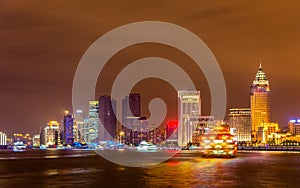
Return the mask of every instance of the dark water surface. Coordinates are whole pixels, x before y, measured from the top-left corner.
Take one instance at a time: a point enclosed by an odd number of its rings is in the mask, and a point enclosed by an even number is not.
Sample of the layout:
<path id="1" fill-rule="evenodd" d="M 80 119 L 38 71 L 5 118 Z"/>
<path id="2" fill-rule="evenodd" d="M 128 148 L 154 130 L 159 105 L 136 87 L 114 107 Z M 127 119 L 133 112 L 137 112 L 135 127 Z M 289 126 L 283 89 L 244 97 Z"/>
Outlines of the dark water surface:
<path id="1" fill-rule="evenodd" d="M 240 152 L 236 158 L 223 159 L 219 158 L 203 158 L 191 153 L 180 153 L 168 161 L 152 167 L 140 168 L 125 167 L 111 163 L 103 159 L 92 151 L 57 150 L 49 151 L 35 150 L 37 151 L 27 151 L 23 153 L 14 153 L 10 151 L 0 151 L 0 187 L 112 187 L 110 188 L 119 187 L 300 187 L 300 153 L 278 152 Z"/>

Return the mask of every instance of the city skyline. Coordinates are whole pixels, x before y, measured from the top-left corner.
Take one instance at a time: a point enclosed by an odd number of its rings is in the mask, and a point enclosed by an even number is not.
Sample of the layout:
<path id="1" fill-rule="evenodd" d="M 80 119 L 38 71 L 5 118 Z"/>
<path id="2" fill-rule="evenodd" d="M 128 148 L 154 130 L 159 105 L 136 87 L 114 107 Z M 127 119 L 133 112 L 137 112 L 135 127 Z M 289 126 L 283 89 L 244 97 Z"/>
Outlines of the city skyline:
<path id="1" fill-rule="evenodd" d="M 232 1 L 226 3 L 220 2 L 192 2 L 188 4 L 177 1 L 171 3 L 155 2 L 141 4 L 135 3 L 124 4 L 116 1 L 105 1 L 82 5 L 72 2 L 71 9 L 64 10 L 64 5 L 59 2 L 36 4 L 31 1 L 18 2 L 12 1 L 2 1 L 0 8 L 1 15 L 0 30 L 0 63 L 1 108 L 0 115 L 1 121 L 0 130 L 10 135 L 16 132 L 35 134 L 39 127 L 54 119 L 60 121 L 65 110 L 72 109 L 71 102 L 71 92 L 73 77 L 78 63 L 83 54 L 96 39 L 116 27 L 133 22 L 149 20 L 158 20 L 173 23 L 188 29 L 201 38 L 215 55 L 223 72 L 227 88 L 227 115 L 230 108 L 250 106 L 249 87 L 257 70 L 260 58 L 271 83 L 272 90 L 270 111 L 271 121 L 279 122 L 279 126 L 287 126 L 289 119 L 300 116 L 299 111 L 300 102 L 298 98 L 300 92 L 296 86 L 300 81 L 298 74 L 300 57 L 298 53 L 299 49 L 300 16 L 298 12 L 299 3 L 295 1 L 273 3 L 269 1 L 262 2 L 258 1 L 246 2 Z M 210 109 L 210 94 L 208 85 L 201 71 L 196 69 L 191 59 L 175 49 L 163 45 L 153 44 L 144 44 L 128 47 L 117 54 L 109 61 L 110 65 L 105 68 L 99 77 L 95 96 L 108 95 L 114 78 L 123 67 L 137 59 L 150 56 L 164 57 L 173 61 L 183 68 L 191 77 L 197 88 L 201 93 L 203 114 L 209 115 Z M 159 80 L 146 79 L 135 86 L 133 92 L 140 93 L 143 97 L 141 114 L 149 117 L 148 102 L 155 97 L 160 97 L 165 100 L 169 108 L 166 120 L 177 119 L 177 92 L 167 84 Z M 13 117 L 19 120 L 12 122 Z M 137 12 L 129 11 L 133 9 Z"/>

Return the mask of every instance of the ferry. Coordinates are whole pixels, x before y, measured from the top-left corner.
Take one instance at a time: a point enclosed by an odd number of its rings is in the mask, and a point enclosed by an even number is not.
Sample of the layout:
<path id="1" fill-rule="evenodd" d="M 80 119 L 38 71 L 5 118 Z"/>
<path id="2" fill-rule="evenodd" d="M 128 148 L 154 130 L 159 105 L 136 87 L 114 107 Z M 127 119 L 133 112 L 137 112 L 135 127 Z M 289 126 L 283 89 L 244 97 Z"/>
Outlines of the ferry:
<path id="1" fill-rule="evenodd" d="M 213 129 L 208 132 L 203 134 L 202 139 L 201 148 L 204 157 L 235 157 L 237 153 L 237 145 L 235 137 L 230 133 L 229 126 L 227 125 L 222 125 Z"/>
<path id="2" fill-rule="evenodd" d="M 140 144 L 135 148 L 139 151 L 146 151 L 144 152 L 151 151 L 156 151 L 158 150 L 157 146 L 146 142 L 147 141 L 141 141 Z"/>
<path id="3" fill-rule="evenodd" d="M 26 146 L 22 141 L 18 141 L 14 143 L 13 150 L 15 152 L 22 152 L 26 150 Z"/>

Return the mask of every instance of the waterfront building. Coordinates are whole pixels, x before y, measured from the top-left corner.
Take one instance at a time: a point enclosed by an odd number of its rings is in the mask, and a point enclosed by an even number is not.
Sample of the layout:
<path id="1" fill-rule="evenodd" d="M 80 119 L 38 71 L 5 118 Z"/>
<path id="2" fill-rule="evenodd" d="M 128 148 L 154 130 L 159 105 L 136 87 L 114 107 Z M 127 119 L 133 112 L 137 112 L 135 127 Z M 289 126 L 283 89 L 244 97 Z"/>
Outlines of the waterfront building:
<path id="1" fill-rule="evenodd" d="M 278 132 L 279 130 L 279 128 L 278 123 L 275 123 L 271 122 L 269 123 L 261 123 L 259 127 L 258 125 L 257 132 L 257 141 L 259 141 L 259 142 L 264 144 L 267 143 L 268 137 L 272 133 Z"/>
<path id="2" fill-rule="evenodd" d="M 249 143 L 252 141 L 251 138 L 251 129 L 252 131 L 251 122 L 251 109 L 249 108 L 232 108 L 234 109 L 229 109 L 229 123 L 230 127 L 235 129 L 235 136 L 238 142 L 244 142 Z"/>
<path id="3" fill-rule="evenodd" d="M 178 144 L 178 131 L 177 133 L 178 125 L 178 121 L 176 120 L 172 120 L 174 121 L 168 121 L 166 127 L 166 144 L 172 146 L 177 146 Z"/>
<path id="4" fill-rule="evenodd" d="M 201 113 L 201 108 L 200 91 L 178 91 L 178 118 L 179 122 L 178 127 L 178 146 L 185 147 L 188 143 L 192 142 L 192 136 L 196 126 L 198 122 L 198 118 Z"/>
<path id="5" fill-rule="evenodd" d="M 91 143 L 98 143 L 99 139 L 99 133 L 101 136 L 103 131 L 102 130 L 100 134 L 99 131 L 99 102 L 97 101 L 89 101 L 89 107 L 88 118 L 86 126 L 83 126 L 83 137 L 86 142 Z"/>
<path id="6" fill-rule="evenodd" d="M 269 123 L 270 121 L 270 116 L 269 97 L 270 87 L 269 82 L 266 76 L 266 75 L 262 69 L 262 65 L 260 63 L 259 69 L 253 82 L 250 89 L 250 93 L 251 113 L 252 137 L 252 141 L 255 142 L 259 139 L 257 137 L 258 127 L 263 123 Z"/>
<path id="7" fill-rule="evenodd" d="M 18 142 L 22 142 L 26 145 L 28 146 L 32 145 L 32 136 L 31 138 L 30 134 L 26 133 L 28 134 L 16 133 L 14 133 L 13 136 L 13 143 Z"/>
<path id="8" fill-rule="evenodd" d="M 54 147 L 59 144 L 60 144 L 60 129 L 58 121 L 50 121 L 50 122 L 46 124 L 48 125 L 44 127 L 42 133 L 40 137 L 40 141 L 41 145 L 46 145 L 48 147 Z"/>
<path id="9" fill-rule="evenodd" d="M 73 132 L 74 136 L 74 142 L 85 142 L 84 137 L 85 125 L 83 111 L 81 110 L 76 110 L 76 112 L 74 114 L 74 128 Z"/>
<path id="10" fill-rule="evenodd" d="M 0 147 L 7 146 L 7 137 L 6 133 L 2 132 L 0 132 Z"/>
<path id="11" fill-rule="evenodd" d="M 74 120 L 72 114 L 67 111 L 66 112 L 64 116 L 63 122 L 64 132 L 64 140 L 65 144 L 70 145 L 72 145 L 74 142 L 74 131 L 73 133 L 74 125 Z"/>
<path id="12" fill-rule="evenodd" d="M 39 147 L 40 145 L 40 134 L 36 134 L 38 135 L 34 135 L 32 138 L 32 142 L 34 147 Z"/>
<path id="13" fill-rule="evenodd" d="M 295 118 L 291 119 L 288 123 L 288 132 L 292 134 L 293 135 L 300 135 L 300 118 Z"/>
<path id="14" fill-rule="evenodd" d="M 102 134 L 103 132 L 103 135 L 100 135 L 100 140 L 115 140 L 116 134 L 116 117 L 115 113 L 116 109 L 116 101 L 112 99 L 110 98 L 112 97 L 105 95 L 103 95 L 99 97 L 99 118 L 100 124 L 99 128 L 100 128 L 99 132 Z"/>
<path id="15" fill-rule="evenodd" d="M 192 144 L 195 145 L 199 145 L 202 141 L 202 137 L 205 132 L 208 132 L 216 127 L 216 122 L 214 118 L 214 116 L 199 116 L 198 119 L 193 120 L 196 121 L 197 121 L 195 128 L 192 135 Z"/>

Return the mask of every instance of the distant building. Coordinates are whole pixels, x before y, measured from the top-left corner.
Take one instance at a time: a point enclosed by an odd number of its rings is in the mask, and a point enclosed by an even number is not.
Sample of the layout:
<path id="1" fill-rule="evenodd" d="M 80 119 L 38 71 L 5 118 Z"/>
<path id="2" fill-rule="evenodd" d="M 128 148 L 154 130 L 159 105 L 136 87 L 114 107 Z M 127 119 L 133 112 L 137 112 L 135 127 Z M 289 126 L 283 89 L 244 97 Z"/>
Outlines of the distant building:
<path id="1" fill-rule="evenodd" d="M 13 136 L 13 140 L 14 144 L 16 142 L 22 142 L 26 145 L 28 146 L 32 145 L 32 136 L 31 138 L 30 134 L 26 133 L 28 134 L 17 133 L 14 133 Z"/>
<path id="2" fill-rule="evenodd" d="M 262 143 L 267 143 L 268 139 L 268 136 L 272 134 L 270 133 L 274 133 L 278 132 L 279 128 L 278 123 L 261 123 L 259 127 L 258 125 L 257 131 L 258 129 L 257 134 L 257 141 L 261 142 Z"/>
<path id="3" fill-rule="evenodd" d="M 196 126 L 198 122 L 198 118 L 201 113 L 201 108 L 200 91 L 178 91 L 178 116 L 179 121 L 178 128 L 178 146 L 187 146 L 188 143 L 192 142 L 192 136 Z"/>
<path id="4" fill-rule="evenodd" d="M 85 141 L 91 143 L 98 143 L 99 139 L 99 135 L 102 137 L 104 137 L 104 135 L 103 131 L 99 131 L 99 102 L 97 101 L 89 101 L 89 110 L 88 115 L 87 124 L 82 127 L 82 136 Z"/>
<path id="5" fill-rule="evenodd" d="M 252 85 L 251 84 L 250 92 L 251 112 L 252 135 L 252 141 L 258 141 L 257 136 L 258 128 L 261 124 L 262 123 L 269 123 L 270 121 L 270 114 L 269 99 L 269 95 L 270 89 L 269 82 L 265 74 L 262 69 L 262 65 L 260 63 L 260 66 Z"/>
<path id="6" fill-rule="evenodd" d="M 65 144 L 72 145 L 74 142 L 74 131 L 73 133 L 74 125 L 74 120 L 72 114 L 71 114 L 67 112 L 64 116 L 63 122 L 64 132 L 64 140 Z"/>
<path id="7" fill-rule="evenodd" d="M 199 116 L 196 121 L 197 121 L 196 125 L 193 132 L 192 139 L 192 144 L 197 145 L 199 145 L 202 141 L 202 137 L 204 133 L 209 131 L 209 130 L 214 128 L 216 126 L 216 122 L 214 118 L 214 116 Z"/>
<path id="8" fill-rule="evenodd" d="M 7 146 L 7 137 L 6 133 L 2 132 L 0 132 L 0 147 Z"/>
<path id="9" fill-rule="evenodd" d="M 288 124 L 288 132 L 292 134 L 293 135 L 300 135 L 300 118 L 293 118 L 295 119 L 291 119 Z"/>
<path id="10" fill-rule="evenodd" d="M 166 144 L 169 145 L 177 146 L 178 144 L 178 121 L 176 120 L 172 120 L 174 121 L 168 121 L 166 127 Z"/>
<path id="11" fill-rule="evenodd" d="M 114 111 L 116 111 L 116 101 L 112 99 L 110 98 L 112 97 L 105 95 L 103 95 L 99 97 L 99 116 L 100 126 L 99 128 L 101 129 L 100 133 L 103 133 L 104 131 L 104 136 L 103 138 L 101 134 L 100 140 L 115 140 L 116 134 L 116 117 Z M 101 130 L 104 129 L 103 131 Z"/>
<path id="12" fill-rule="evenodd" d="M 86 142 L 86 141 L 84 138 L 85 133 L 86 135 L 85 131 L 89 129 L 86 129 L 86 121 L 85 123 L 84 118 L 83 111 L 81 110 L 76 110 L 76 112 L 74 114 L 74 132 L 73 130 L 74 138 L 74 142 Z"/>
<path id="13" fill-rule="evenodd" d="M 46 145 L 48 147 L 54 147 L 59 144 L 60 144 L 60 129 L 58 121 L 50 121 L 43 129 L 40 137 L 40 141 L 41 145 Z"/>
<path id="14" fill-rule="evenodd" d="M 35 147 L 39 147 L 40 145 L 40 134 L 36 134 L 38 135 L 34 135 L 32 139 L 33 145 Z"/>
<path id="15" fill-rule="evenodd" d="M 249 108 L 234 108 L 229 110 L 229 124 L 231 128 L 235 128 L 236 132 L 235 131 L 236 137 L 238 142 L 251 142 L 251 129 L 252 131 L 251 122 L 251 109 Z"/>

